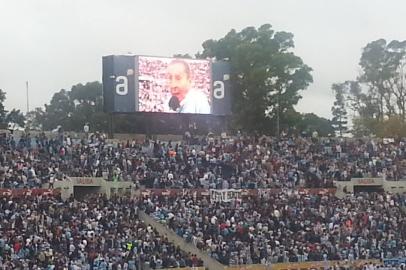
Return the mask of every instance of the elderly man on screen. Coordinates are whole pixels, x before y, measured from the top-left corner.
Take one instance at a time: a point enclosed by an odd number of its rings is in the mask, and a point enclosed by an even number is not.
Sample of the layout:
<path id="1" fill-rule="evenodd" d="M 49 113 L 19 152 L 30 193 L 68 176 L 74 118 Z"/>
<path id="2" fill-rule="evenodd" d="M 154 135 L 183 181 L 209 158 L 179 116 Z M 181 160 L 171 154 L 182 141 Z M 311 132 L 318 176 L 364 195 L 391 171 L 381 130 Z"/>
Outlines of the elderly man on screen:
<path id="1" fill-rule="evenodd" d="M 191 73 L 189 65 L 184 60 L 176 59 L 171 62 L 168 67 L 168 82 L 170 90 L 172 96 L 168 104 L 170 109 L 177 112 L 183 113 L 210 114 L 210 107 L 207 96 L 200 90 L 194 89 L 191 88 Z"/>

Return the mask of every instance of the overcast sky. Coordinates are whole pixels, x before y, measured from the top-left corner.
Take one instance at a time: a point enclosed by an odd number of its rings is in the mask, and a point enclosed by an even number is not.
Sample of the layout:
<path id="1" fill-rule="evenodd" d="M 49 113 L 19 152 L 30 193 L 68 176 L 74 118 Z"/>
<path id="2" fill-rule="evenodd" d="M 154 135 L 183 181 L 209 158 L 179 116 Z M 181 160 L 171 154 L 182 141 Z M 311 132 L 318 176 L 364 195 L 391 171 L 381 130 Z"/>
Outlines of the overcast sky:
<path id="1" fill-rule="evenodd" d="M 406 40 L 406 0 L 207 0 L 203 1 L 191 0 L 114 0 L 0 0 L 0 88 L 7 92 L 6 109 L 17 108 L 26 111 L 25 81 L 29 81 L 30 99 L 30 107 L 33 108 L 48 103 L 54 92 L 64 89 L 69 89 L 74 84 L 97 80 L 101 81 L 101 60 L 103 55 L 128 53 L 164 56 L 171 56 L 176 53 L 186 53 L 193 54 L 201 50 L 202 41 L 212 38 L 217 39 L 222 37 L 232 28 L 239 30 L 248 26 L 259 26 L 269 22 L 275 30 L 288 31 L 294 33 L 295 51 L 313 70 L 314 83 L 302 93 L 303 97 L 296 109 L 303 112 L 312 112 L 325 117 L 331 117 L 330 109 L 334 98 L 330 87 L 332 83 L 356 78 L 359 71 L 358 63 L 362 48 L 369 42 L 380 38 Z"/>

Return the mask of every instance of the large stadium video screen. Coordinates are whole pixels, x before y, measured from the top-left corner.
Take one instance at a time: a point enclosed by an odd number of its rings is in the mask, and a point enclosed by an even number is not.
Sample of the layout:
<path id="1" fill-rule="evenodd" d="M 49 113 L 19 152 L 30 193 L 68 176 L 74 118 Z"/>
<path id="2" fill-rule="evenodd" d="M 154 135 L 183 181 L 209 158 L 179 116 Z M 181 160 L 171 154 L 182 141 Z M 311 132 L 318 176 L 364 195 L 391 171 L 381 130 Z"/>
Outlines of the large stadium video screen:
<path id="1" fill-rule="evenodd" d="M 210 114 L 212 105 L 211 96 L 211 76 L 210 61 L 206 60 L 176 59 L 172 58 L 150 57 L 138 56 L 138 91 L 139 105 L 138 110 L 144 112 L 188 113 L 205 114 Z"/>
<path id="2" fill-rule="evenodd" d="M 231 115 L 230 70 L 228 63 L 224 62 L 214 62 L 206 60 L 143 56 L 113 55 L 103 57 L 103 86 L 104 108 L 105 112 L 118 113 L 145 112 L 198 114 Z"/>

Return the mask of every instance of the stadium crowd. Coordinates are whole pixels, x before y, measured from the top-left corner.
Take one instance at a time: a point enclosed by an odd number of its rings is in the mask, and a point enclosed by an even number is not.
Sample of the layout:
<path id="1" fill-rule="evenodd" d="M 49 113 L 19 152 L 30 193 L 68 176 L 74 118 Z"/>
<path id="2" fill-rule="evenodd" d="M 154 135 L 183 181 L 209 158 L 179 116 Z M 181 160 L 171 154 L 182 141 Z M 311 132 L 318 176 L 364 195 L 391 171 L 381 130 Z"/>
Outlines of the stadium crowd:
<path id="1" fill-rule="evenodd" d="M 0 198 L 0 269 L 28 269 L 32 270 L 49 269 L 89 270 L 152 269 L 201 266 L 202 262 L 194 254 L 187 254 L 171 243 L 164 237 L 159 235 L 152 227 L 146 225 L 138 218 L 137 201 L 126 198 L 112 198 L 108 200 L 102 196 L 94 196 L 80 202 L 71 199 L 64 202 L 57 198 L 42 196 L 31 198 Z"/>
<path id="2" fill-rule="evenodd" d="M 87 140 L 76 140 L 62 134 L 53 139 L 41 134 L 32 138 L 28 135 L 22 136 L 17 140 L 11 135 L 2 140 L 0 146 L 0 187 L 5 188 L 36 187 L 62 179 L 66 176 L 88 176 L 99 177 L 104 176 L 113 181 L 127 180 L 151 188 L 209 188 L 213 189 L 242 188 L 254 188 L 333 187 L 333 181 L 347 181 L 354 177 L 384 177 L 389 180 L 402 180 L 406 174 L 406 150 L 404 141 L 388 142 L 379 142 L 360 140 L 322 139 L 296 137 L 277 140 L 270 138 L 234 137 L 225 139 L 208 137 L 196 140 L 186 139 L 180 142 L 162 142 L 147 140 L 140 142 L 134 140 L 109 145 L 104 135 L 94 134 Z"/>
<path id="3" fill-rule="evenodd" d="M 177 234 L 206 252 L 225 265 L 254 264 L 260 263 L 269 265 L 273 263 L 336 260 L 378 259 L 400 257 L 406 257 L 406 195 L 367 193 L 348 196 L 342 199 L 329 195 L 302 195 L 291 190 L 282 193 L 254 198 L 248 198 L 232 202 L 210 202 L 210 198 L 198 198 L 186 195 L 178 197 L 157 196 L 143 199 L 142 208 L 160 222 L 166 223 Z"/>
<path id="4" fill-rule="evenodd" d="M 230 202 L 210 202 L 210 198 L 198 198 L 186 195 L 175 198 L 162 196 L 146 198 L 138 201 L 121 198 L 108 200 L 104 197 L 89 198 L 81 202 L 44 196 L 29 198 L 0 198 L 0 269 L 100 269 L 119 269 L 168 268 L 202 265 L 201 261 L 194 254 L 186 254 L 137 218 L 138 206 L 158 220 L 165 223 L 180 236 L 226 265 L 262 263 L 292 262 L 406 257 L 406 196 L 385 193 L 349 194 L 343 199 L 328 195 L 298 194 L 294 187 L 333 187 L 333 181 L 346 181 L 354 177 L 384 177 L 390 180 L 404 180 L 405 142 L 398 141 L 351 140 L 295 137 L 278 139 L 240 136 L 223 138 L 206 137 L 198 139 L 186 136 L 182 142 L 130 141 L 112 144 L 101 134 L 92 134 L 85 140 L 78 140 L 59 132 L 53 139 L 42 134 L 34 137 L 27 135 L 2 137 L 0 143 L 0 188 L 34 188 L 73 176 L 107 177 L 111 181 L 127 180 L 151 188 L 196 188 L 225 189 L 282 188 L 283 193 L 263 195 Z"/>

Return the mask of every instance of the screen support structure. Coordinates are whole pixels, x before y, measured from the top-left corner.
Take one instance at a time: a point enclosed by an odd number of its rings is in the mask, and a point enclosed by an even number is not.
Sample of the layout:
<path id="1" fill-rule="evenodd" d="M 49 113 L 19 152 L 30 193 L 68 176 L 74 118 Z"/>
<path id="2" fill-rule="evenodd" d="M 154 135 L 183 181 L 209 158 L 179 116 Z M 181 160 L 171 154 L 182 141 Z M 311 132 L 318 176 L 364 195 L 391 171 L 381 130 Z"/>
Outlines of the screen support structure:
<path id="1" fill-rule="evenodd" d="M 114 137 L 114 115 L 113 113 L 109 113 L 109 128 L 108 137 L 109 139 L 113 139 Z"/>

